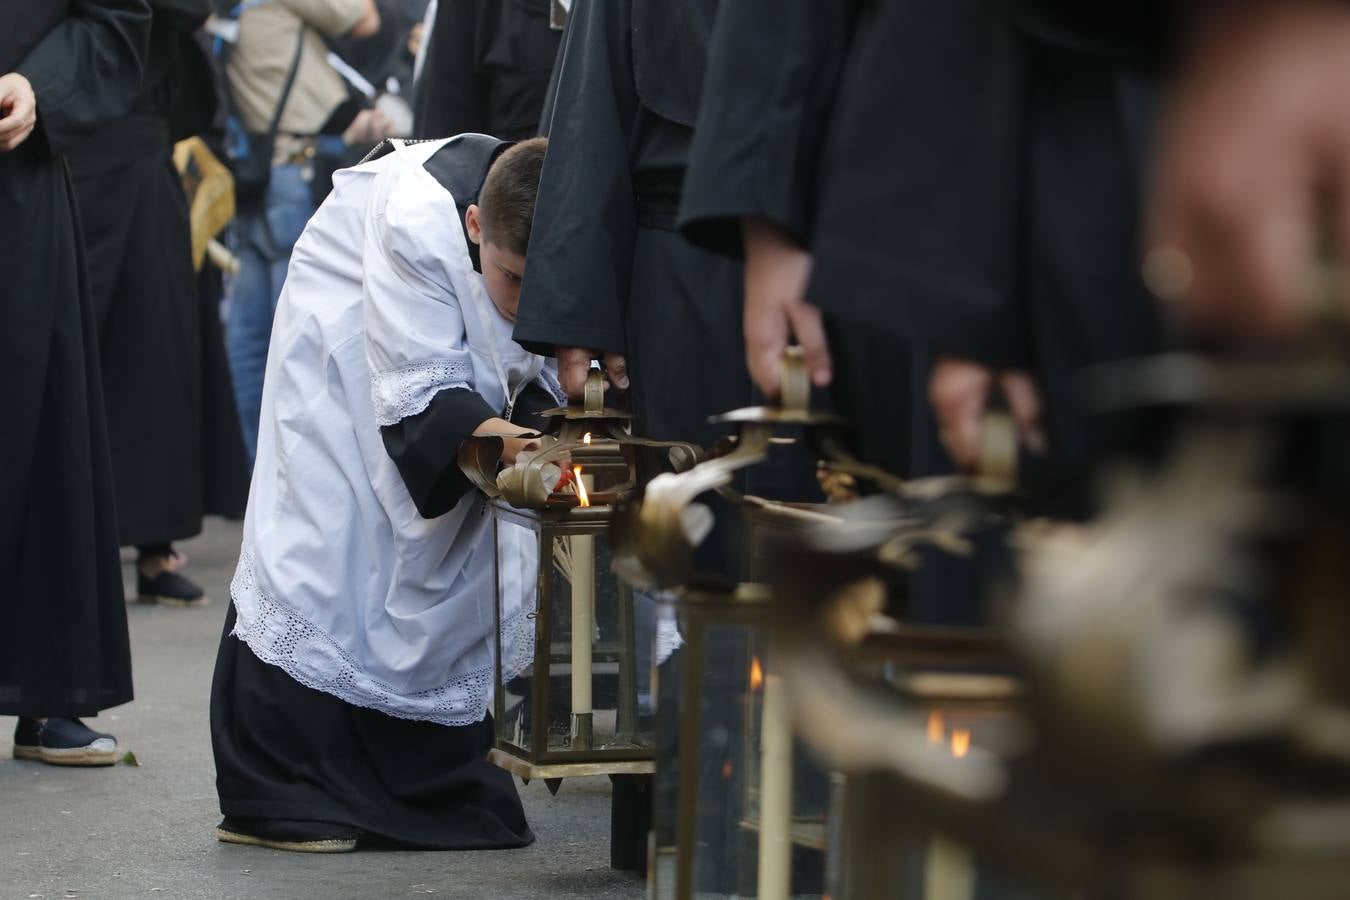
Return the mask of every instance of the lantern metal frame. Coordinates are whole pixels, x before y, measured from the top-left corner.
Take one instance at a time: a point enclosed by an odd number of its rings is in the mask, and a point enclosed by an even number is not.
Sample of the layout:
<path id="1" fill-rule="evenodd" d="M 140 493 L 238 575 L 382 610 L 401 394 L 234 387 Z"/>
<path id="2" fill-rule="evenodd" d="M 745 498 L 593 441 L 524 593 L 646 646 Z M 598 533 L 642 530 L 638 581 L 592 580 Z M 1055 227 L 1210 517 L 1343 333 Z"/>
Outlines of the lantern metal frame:
<path id="1" fill-rule="evenodd" d="M 684 587 L 665 601 L 676 609 L 683 639 L 677 687 L 680 703 L 675 766 L 678 787 L 674 798 L 672 843 L 661 843 L 659 830 L 652 833 L 648 870 L 651 896 L 669 900 L 692 900 L 697 894 L 700 800 L 700 771 L 705 762 L 701 742 L 706 720 L 700 699 L 704 696 L 710 671 L 708 638 L 714 629 L 739 628 L 757 637 L 762 647 L 750 655 L 762 663 L 765 680 L 760 689 L 767 689 L 773 670 L 772 621 L 775 603 L 767 585 L 744 583 L 734 586 Z M 746 773 L 741 808 L 733 826 L 739 836 L 760 835 L 762 822 L 751 812 L 753 793 L 761 787 L 748 773 L 762 774 L 759 761 L 763 706 L 756 710 L 747 707 L 744 726 L 739 733 L 742 744 L 734 753 L 740 758 L 735 770 Z M 803 820 L 793 811 L 787 835 L 794 852 L 804 851 L 822 853 L 827 849 L 829 824 Z M 755 869 L 757 882 L 762 884 L 766 874 L 762 858 L 746 857 L 746 867 Z M 750 683 L 747 695 L 757 689 Z M 795 783 L 790 794 L 796 796 Z"/>
<path id="2" fill-rule="evenodd" d="M 622 724 L 617 733 L 632 735 L 634 747 L 589 747 L 590 721 L 573 723 L 578 737 L 584 738 L 570 749 L 549 748 L 547 727 L 553 663 L 552 640 L 555 621 L 553 550 L 555 540 L 578 536 L 609 538 L 614 507 L 636 488 L 638 448 L 666 449 L 676 469 L 692 467 L 702 459 L 702 449 L 687 442 L 649 440 L 631 434 L 631 414 L 604 406 L 604 375 L 596 369 L 588 374 L 582 403 L 546 411 L 542 416 L 562 421 L 557 435 L 539 435 L 541 449 L 524 455 L 514 466 L 500 468 L 505 435 L 478 436 L 465 441 L 458 454 L 459 469 L 489 498 L 488 508 L 492 516 L 494 559 L 494 623 L 499 652 L 502 635 L 501 557 L 500 528 L 503 521 L 529 530 L 539 551 L 535 576 L 535 648 L 529 702 L 532 730 L 527 747 L 495 735 L 490 762 L 527 780 L 541 778 L 554 787 L 562 778 L 595 775 L 642 775 L 654 773 L 654 748 L 638 745 L 635 613 L 631 588 L 617 577 L 620 681 L 618 689 Z M 498 651 L 494 671 L 494 713 L 499 723 L 505 720 L 503 662 Z M 585 506 L 576 493 L 564 491 L 582 469 L 597 477 Z"/>
<path id="3" fill-rule="evenodd" d="M 618 579 L 617 615 L 620 641 L 613 653 L 619 665 L 619 700 L 617 736 L 631 735 L 634 746 L 550 748 L 547 727 L 554 661 L 552 645 L 556 620 L 552 551 L 554 540 L 576 536 L 605 536 L 610 524 L 610 509 L 603 507 L 520 510 L 499 498 L 490 505 L 494 517 L 495 581 L 500 586 L 500 552 L 497 526 L 501 521 L 526 528 L 535 536 L 541 557 L 536 574 L 535 648 L 529 701 L 533 726 L 526 747 L 496 736 L 490 758 L 493 763 L 527 780 L 537 778 L 548 781 L 568 777 L 651 774 L 655 771 L 655 748 L 638 745 L 637 674 L 636 638 L 632 589 Z M 506 719 L 501 653 L 496 654 L 494 712 L 499 723 Z M 500 599 L 494 605 L 497 634 L 502 630 Z"/>

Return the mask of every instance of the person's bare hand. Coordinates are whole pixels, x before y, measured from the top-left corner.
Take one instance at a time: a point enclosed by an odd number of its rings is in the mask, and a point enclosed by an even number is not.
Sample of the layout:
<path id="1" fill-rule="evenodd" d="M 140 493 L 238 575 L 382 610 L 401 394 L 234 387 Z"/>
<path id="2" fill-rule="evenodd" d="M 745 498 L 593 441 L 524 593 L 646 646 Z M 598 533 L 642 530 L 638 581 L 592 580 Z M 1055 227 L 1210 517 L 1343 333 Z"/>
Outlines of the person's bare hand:
<path id="1" fill-rule="evenodd" d="M 1158 155 L 1145 275 L 1154 292 L 1178 305 L 1185 318 L 1202 329 L 1245 339 L 1290 339 L 1310 324 L 1310 285 L 1320 241 L 1330 238 L 1337 263 L 1350 264 L 1350 43 L 1350 7 L 1318 0 L 1266 1 L 1240 4 L 1214 4 L 1217 12 L 1202 21 L 1190 61 L 1183 70 L 1169 115 L 1165 119 Z"/>
<path id="2" fill-rule="evenodd" d="M 421 21 L 412 26 L 407 39 L 407 50 L 410 55 L 415 57 L 420 53 L 424 37 L 424 30 L 425 26 Z"/>
<path id="3" fill-rule="evenodd" d="M 812 256 L 780 228 L 763 220 L 747 219 L 743 225 L 746 255 L 744 325 L 747 365 L 753 382 L 767 397 L 776 398 L 781 392 L 781 359 L 790 340 L 795 339 L 802 349 L 812 383 L 823 388 L 832 380 L 831 361 L 821 311 L 804 300 L 812 264 Z"/>
<path id="4" fill-rule="evenodd" d="M 630 384 L 625 355 L 607 352 L 603 353 L 589 349 L 570 347 L 557 347 L 556 354 L 558 362 L 560 383 L 569 398 L 575 400 L 583 399 L 591 361 L 600 358 L 609 383 L 618 390 L 627 390 Z"/>
<path id="5" fill-rule="evenodd" d="M 361 110 L 343 134 L 342 139 L 347 145 L 357 145 L 377 143 L 392 135 L 394 128 L 393 124 L 383 111 L 374 108 Z"/>
<path id="6" fill-rule="evenodd" d="M 1044 452 L 1046 442 L 1041 424 L 1041 405 L 1039 392 L 1032 377 L 1023 371 L 998 372 L 982 364 L 952 357 L 942 357 L 936 362 L 930 378 L 929 393 L 942 440 L 957 467 L 964 471 L 974 471 L 979 464 L 985 415 L 995 384 L 1002 391 L 1017 430 L 1020 443 L 1037 454 Z"/>
<path id="7" fill-rule="evenodd" d="M 32 133 L 36 125 L 37 105 L 34 90 L 26 77 L 15 71 L 0 77 L 0 144 L 0 152 L 10 152 L 22 144 Z"/>

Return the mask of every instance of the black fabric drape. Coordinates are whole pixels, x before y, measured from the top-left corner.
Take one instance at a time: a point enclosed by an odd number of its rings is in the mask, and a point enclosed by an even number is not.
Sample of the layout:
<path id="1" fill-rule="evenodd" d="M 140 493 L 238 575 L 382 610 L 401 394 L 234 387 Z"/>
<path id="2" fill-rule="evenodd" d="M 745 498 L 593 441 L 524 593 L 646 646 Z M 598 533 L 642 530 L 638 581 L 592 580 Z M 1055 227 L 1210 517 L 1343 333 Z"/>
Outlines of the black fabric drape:
<path id="1" fill-rule="evenodd" d="M 440 0 L 416 92 L 416 136 L 436 139 L 475 131 L 508 140 L 522 140 L 536 135 L 561 35 L 549 25 L 549 0 Z"/>
<path id="2" fill-rule="evenodd" d="M 122 545 L 163 544 L 197 535 L 204 514 L 237 515 L 245 499 L 237 487 L 247 480 L 247 465 L 240 454 L 207 451 L 205 432 L 215 418 L 235 417 L 233 400 L 224 408 L 209 407 L 205 387 L 228 378 L 228 371 L 208 371 L 207 365 L 222 366 L 223 351 L 207 346 L 208 335 L 221 339 L 214 312 L 202 309 L 192 264 L 187 202 L 171 157 L 175 114 L 180 130 L 195 119 L 182 108 L 186 97 L 207 104 L 194 115 L 198 123 L 213 114 L 211 75 L 193 64 L 200 54 L 188 30 L 208 12 L 205 0 L 176 0 L 164 18 L 156 4 L 145 74 L 132 114 L 101 127 L 68 154 L 81 215 L 100 350 L 119 516 L 119 535 Z M 209 403 L 220 404 L 220 395 L 212 394 Z"/>
<path id="3" fill-rule="evenodd" d="M 0 293 L 0 380 L 7 392 L 5 439 L 0 442 L 0 715 L 88 715 L 132 699 L 132 684 L 111 475 L 94 327 L 77 216 L 62 154 L 102 122 L 127 112 L 136 94 L 149 30 L 149 9 L 143 0 L 73 0 L 58 22 L 51 13 L 66 6 L 38 0 L 14 0 L 0 7 L 0 35 L 24 34 L 26 46 L 7 44 L 5 52 L 27 51 L 22 59 L 0 58 L 29 78 L 38 100 L 38 130 L 18 149 L 0 156 L 0 269 L 6 274 Z M 34 44 L 28 29 L 35 20 L 51 26 Z"/>

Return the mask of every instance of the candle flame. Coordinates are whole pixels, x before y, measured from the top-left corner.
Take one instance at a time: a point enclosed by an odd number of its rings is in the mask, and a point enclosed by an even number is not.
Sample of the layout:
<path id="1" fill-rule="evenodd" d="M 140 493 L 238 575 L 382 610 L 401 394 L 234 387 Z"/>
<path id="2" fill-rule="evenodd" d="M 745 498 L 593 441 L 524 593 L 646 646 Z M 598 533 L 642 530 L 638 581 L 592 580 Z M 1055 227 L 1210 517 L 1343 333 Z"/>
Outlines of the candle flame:
<path id="1" fill-rule="evenodd" d="M 733 763 L 729 759 L 724 762 L 722 769 L 722 778 L 725 780 L 730 780 L 734 773 Z"/>
<path id="2" fill-rule="evenodd" d="M 760 660 L 756 657 L 752 657 L 749 680 L 749 686 L 752 691 L 757 691 L 763 686 L 764 680 L 764 675 Z"/>
<path id="3" fill-rule="evenodd" d="M 951 751 L 954 757 L 959 759 L 965 757 L 969 752 L 971 740 L 971 734 L 969 730 L 963 729 L 954 729 L 951 738 Z"/>
<path id="4" fill-rule="evenodd" d="M 579 507 L 587 508 L 591 506 L 590 500 L 582 477 L 583 467 L 579 466 L 575 466 L 573 471 L 575 476 L 574 484 L 579 500 Z"/>
<path id="5" fill-rule="evenodd" d="M 592 442 L 592 434 L 588 432 L 584 435 L 583 440 L 583 444 L 589 446 Z"/>
<path id="6" fill-rule="evenodd" d="M 945 736 L 945 724 L 941 712 L 937 711 L 930 712 L 927 725 L 927 737 L 930 744 L 943 744 Z"/>

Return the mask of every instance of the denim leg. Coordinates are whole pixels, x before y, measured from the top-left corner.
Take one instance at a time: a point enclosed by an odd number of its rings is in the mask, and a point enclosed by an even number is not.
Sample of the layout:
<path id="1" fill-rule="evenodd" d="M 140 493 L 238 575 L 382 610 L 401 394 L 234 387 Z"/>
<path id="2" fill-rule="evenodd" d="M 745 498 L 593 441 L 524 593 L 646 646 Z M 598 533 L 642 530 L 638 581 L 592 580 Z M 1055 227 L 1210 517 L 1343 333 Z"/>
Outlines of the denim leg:
<path id="1" fill-rule="evenodd" d="M 287 271 L 291 251 L 313 212 L 312 200 L 308 184 L 297 165 L 273 167 L 264 209 L 241 211 L 236 221 L 240 236 L 239 256 L 242 267 L 236 279 L 227 328 L 227 349 L 244 439 L 251 463 L 255 456 L 264 376 L 273 317 Z"/>

